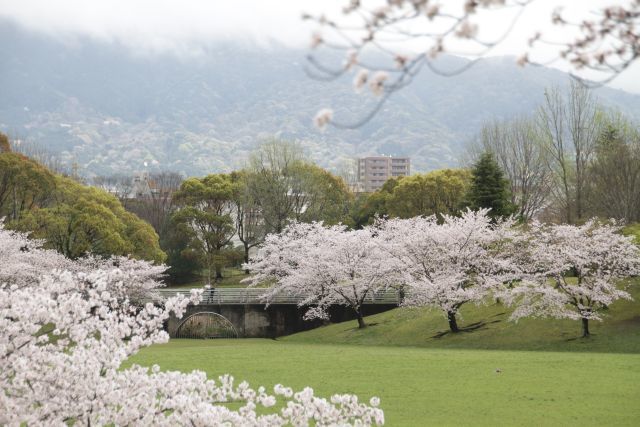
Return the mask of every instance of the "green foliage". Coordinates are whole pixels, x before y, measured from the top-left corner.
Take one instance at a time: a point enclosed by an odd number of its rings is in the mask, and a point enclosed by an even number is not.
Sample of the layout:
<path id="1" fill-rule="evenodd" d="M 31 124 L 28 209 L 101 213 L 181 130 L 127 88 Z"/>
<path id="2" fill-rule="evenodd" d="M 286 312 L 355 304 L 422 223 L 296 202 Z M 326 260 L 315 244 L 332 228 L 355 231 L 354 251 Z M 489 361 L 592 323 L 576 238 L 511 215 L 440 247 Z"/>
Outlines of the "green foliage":
<path id="1" fill-rule="evenodd" d="M 10 144 L 7 135 L 0 133 L 0 153 L 10 152 L 11 150 Z"/>
<path id="2" fill-rule="evenodd" d="M 0 152 L 0 217 L 6 217 L 11 220 L 17 220 L 21 218 L 24 212 L 43 206 L 50 200 L 55 184 L 55 176 L 42 165 L 18 153 L 6 152 Z"/>
<path id="3" fill-rule="evenodd" d="M 510 201 L 509 185 L 508 180 L 504 178 L 503 172 L 491 153 L 486 152 L 481 155 L 479 159 L 472 169 L 471 185 L 467 195 L 467 200 L 469 205 L 472 209 L 491 208 L 489 215 L 495 218 L 509 216 L 517 211 Z"/>
<path id="4" fill-rule="evenodd" d="M 419 216 L 450 214 L 456 214 L 463 206 L 465 196 L 470 186 L 471 176 L 469 171 L 462 169 L 442 169 L 423 174 L 416 174 L 402 179 L 393 190 L 392 194 L 388 201 L 388 211 L 391 217 L 409 218 Z"/>
<path id="5" fill-rule="evenodd" d="M 119 217 L 123 222 L 125 226 L 125 240 L 128 240 L 133 249 L 129 253 L 135 257 L 141 259 L 153 261 L 157 263 L 161 263 L 166 261 L 166 255 L 159 245 L 159 237 L 152 226 L 132 213 L 126 211 L 121 213 L 117 210 Z"/>
<path id="6" fill-rule="evenodd" d="M 250 167 L 247 172 L 246 181 L 247 191 L 259 208 L 267 232 L 281 232 L 288 222 L 294 220 L 306 222 L 315 221 L 323 221 L 328 224 L 343 222 L 347 219 L 351 197 L 350 193 L 344 181 L 307 160 L 303 155 L 299 145 L 287 141 L 273 140 L 263 144 L 252 154 Z"/>
<path id="7" fill-rule="evenodd" d="M 158 238 L 152 227 L 124 209 L 118 199 L 101 190 L 83 185 L 71 179 L 54 174 L 37 162 L 17 153 L 3 152 L 0 155 L 0 217 L 7 216 L 9 227 L 32 233 L 32 237 L 44 239 L 47 247 L 54 248 L 68 257 L 75 258 L 91 253 L 99 256 L 120 255 L 130 255 L 136 258 L 160 262 L 166 257 L 159 247 Z"/>
<path id="8" fill-rule="evenodd" d="M 224 258 L 225 262 L 225 266 L 237 268 L 240 268 L 245 261 L 244 256 L 244 251 L 242 247 L 232 247 L 230 245 L 223 249 L 222 254 Z"/>
<path id="9" fill-rule="evenodd" d="M 28 210 L 21 219 L 10 224 L 13 228 L 32 233 L 32 237 L 45 239 L 48 246 L 71 258 L 77 258 L 90 253 L 101 256 L 118 255 L 130 255 L 136 258 L 159 262 L 164 261 L 165 255 L 159 247 L 158 236 L 150 225 L 124 209 L 117 198 L 97 188 L 85 186 L 69 178 L 55 176 L 54 201 L 45 207 Z"/>
<path id="10" fill-rule="evenodd" d="M 352 205 L 350 225 L 356 229 L 372 223 L 376 216 L 383 217 L 387 216 L 392 217 L 408 218 L 423 215 L 431 215 L 454 214 L 458 213 L 464 204 L 471 180 L 471 173 L 464 169 L 442 169 L 423 174 L 416 174 L 406 177 L 389 178 L 378 191 L 368 194 L 360 194 Z"/>
<path id="11" fill-rule="evenodd" d="M 373 222 L 376 216 L 381 217 L 385 217 L 389 215 L 389 201 L 392 196 L 394 190 L 405 177 L 389 178 L 378 191 L 368 194 L 364 193 L 357 196 L 352 206 L 350 215 L 351 219 L 349 225 L 355 228 L 361 228 Z"/>
<path id="12" fill-rule="evenodd" d="M 171 220 L 167 229 L 168 231 L 162 239 L 161 245 L 165 250 L 167 254 L 166 264 L 170 266 L 167 272 L 171 282 L 178 283 L 192 279 L 200 267 L 200 263 L 199 254 L 188 247 L 191 239 L 189 235 L 183 232 L 180 226 Z"/>
<path id="13" fill-rule="evenodd" d="M 215 269 L 216 279 L 222 279 L 222 270 L 226 263 L 222 250 L 228 245 L 235 232 L 235 228 L 232 216 L 234 194 L 236 193 L 236 184 L 231 175 L 223 174 L 214 174 L 201 178 L 191 178 L 183 182 L 179 191 L 174 194 L 175 203 L 181 208 L 173 214 L 173 221 L 188 238 L 188 248 L 198 255 L 202 266 L 209 270 L 209 282 L 211 281 L 210 272 Z"/>
<path id="14" fill-rule="evenodd" d="M 301 188 L 300 191 L 310 191 L 309 203 L 307 207 L 298 219 L 305 222 L 318 221 L 323 221 L 325 224 L 332 225 L 344 222 L 347 217 L 349 208 L 353 198 L 343 179 L 332 174 L 319 166 L 309 163 L 299 165 L 299 173 L 308 180 L 306 188 Z"/>

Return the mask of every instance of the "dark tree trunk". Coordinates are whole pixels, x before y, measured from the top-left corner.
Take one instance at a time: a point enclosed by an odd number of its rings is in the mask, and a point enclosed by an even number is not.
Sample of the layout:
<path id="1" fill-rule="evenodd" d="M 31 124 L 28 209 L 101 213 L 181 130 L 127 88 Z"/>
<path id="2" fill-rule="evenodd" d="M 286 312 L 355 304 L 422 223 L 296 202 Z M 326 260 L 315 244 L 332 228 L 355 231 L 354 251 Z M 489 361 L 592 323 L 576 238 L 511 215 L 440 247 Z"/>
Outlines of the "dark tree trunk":
<path id="1" fill-rule="evenodd" d="M 590 335 L 589 329 L 588 320 L 587 318 L 583 318 L 581 319 L 582 323 L 582 333 L 583 331 L 582 337 L 584 338 L 588 338 Z"/>
<path id="2" fill-rule="evenodd" d="M 215 280 L 218 281 L 219 281 L 223 279 L 222 271 L 222 267 L 220 265 L 216 265 L 215 270 L 215 275 L 216 273 Z"/>
<path id="3" fill-rule="evenodd" d="M 358 325 L 359 329 L 363 329 L 363 328 L 367 327 L 367 326 L 364 320 L 362 315 L 358 313 L 357 315 Z"/>
<path id="4" fill-rule="evenodd" d="M 403 286 L 401 286 L 398 291 L 399 300 L 398 305 L 402 304 L 405 298 L 405 287 Z"/>
<path id="5" fill-rule="evenodd" d="M 363 329 L 363 328 L 367 327 L 366 323 L 365 323 L 363 314 L 362 313 L 362 308 L 360 307 L 356 307 L 358 308 L 354 308 L 355 313 L 357 318 L 358 324 L 359 329 Z"/>
<path id="6" fill-rule="evenodd" d="M 448 312 L 447 313 L 447 317 L 449 325 L 451 332 L 455 333 L 459 332 L 459 329 L 457 323 L 456 316 L 456 312 L 450 311 Z"/>
<path id="7" fill-rule="evenodd" d="M 244 247 L 244 262 L 246 265 L 249 261 L 249 248 L 246 244 Z M 245 274 L 249 274 L 251 272 L 247 269 L 245 269 Z"/>

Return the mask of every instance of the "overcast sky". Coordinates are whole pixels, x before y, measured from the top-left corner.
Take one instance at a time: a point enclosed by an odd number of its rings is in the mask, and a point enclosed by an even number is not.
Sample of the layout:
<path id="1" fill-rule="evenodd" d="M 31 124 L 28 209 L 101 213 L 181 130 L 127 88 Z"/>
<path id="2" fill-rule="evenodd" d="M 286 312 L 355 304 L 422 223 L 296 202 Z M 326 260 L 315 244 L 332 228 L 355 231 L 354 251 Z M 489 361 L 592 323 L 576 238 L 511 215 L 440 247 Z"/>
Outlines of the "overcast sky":
<path id="1" fill-rule="evenodd" d="M 0 0 L 0 17 L 12 20 L 29 29 L 45 33 L 63 40 L 71 40 L 77 36 L 88 36 L 107 42 L 116 41 L 136 52 L 171 52 L 181 55 L 197 54 L 202 46 L 221 40 L 245 41 L 267 47 L 274 42 L 293 47 L 308 47 L 313 26 L 300 20 L 302 12 L 325 13 L 329 16 L 339 15 L 340 8 L 349 0 L 218 0 L 22 0 Z M 498 55 L 520 55 L 526 47 L 526 40 L 538 30 L 558 36 L 552 32 L 550 22 L 551 11 L 558 5 L 565 6 L 567 15 L 579 19 L 599 6 L 617 2 L 606 0 L 536 0 L 521 17 L 517 26 L 510 36 L 493 54 Z M 637 64 L 615 80 L 613 86 L 640 93 L 640 65 Z M 505 16 L 493 16 L 480 20 L 480 27 L 486 31 L 502 27 Z"/>

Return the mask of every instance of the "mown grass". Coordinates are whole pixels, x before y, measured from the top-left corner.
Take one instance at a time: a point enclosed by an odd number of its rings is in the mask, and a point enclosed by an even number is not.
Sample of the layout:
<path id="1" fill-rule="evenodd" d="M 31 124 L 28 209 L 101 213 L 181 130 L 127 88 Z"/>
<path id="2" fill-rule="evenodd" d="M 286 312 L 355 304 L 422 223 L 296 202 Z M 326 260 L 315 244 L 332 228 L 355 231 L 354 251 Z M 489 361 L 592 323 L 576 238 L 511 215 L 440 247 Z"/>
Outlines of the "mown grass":
<path id="1" fill-rule="evenodd" d="M 166 369 L 203 370 L 212 378 L 229 373 L 254 385 L 271 386 L 282 383 L 298 389 L 310 384 L 320 396 L 338 392 L 355 393 L 365 400 L 374 395 L 381 397 L 388 426 L 466 425 L 471 426 L 510 425 L 591 425 L 595 426 L 640 425 L 640 354 L 573 353 L 567 352 L 467 350 L 461 349 L 431 349 L 411 347 L 318 344 L 247 339 L 243 340 L 173 340 L 167 344 L 146 349 L 133 358 L 132 362 L 147 365 L 156 363 Z"/>
<path id="2" fill-rule="evenodd" d="M 618 301 L 609 308 L 605 323 L 593 322 L 591 339 L 580 339 L 580 322 L 536 319 L 527 319 L 516 324 L 507 321 L 509 310 L 499 304 L 483 307 L 468 306 L 463 308 L 461 326 L 472 327 L 458 334 L 447 333 L 447 322 L 439 312 L 425 309 L 398 309 L 366 318 L 371 327 L 359 331 L 355 321 L 331 325 L 276 340 L 173 340 L 167 344 L 145 349 L 129 361 L 145 365 L 158 364 L 164 369 L 203 370 L 212 378 L 229 373 L 254 385 L 272 386 L 279 382 L 299 389 L 310 384 L 319 395 L 328 396 L 333 393 L 354 393 L 367 400 L 373 395 L 381 397 L 388 426 L 493 426 L 497 425 L 550 426 L 570 425 L 597 426 L 640 425 L 640 280 L 629 291 L 636 301 Z"/>

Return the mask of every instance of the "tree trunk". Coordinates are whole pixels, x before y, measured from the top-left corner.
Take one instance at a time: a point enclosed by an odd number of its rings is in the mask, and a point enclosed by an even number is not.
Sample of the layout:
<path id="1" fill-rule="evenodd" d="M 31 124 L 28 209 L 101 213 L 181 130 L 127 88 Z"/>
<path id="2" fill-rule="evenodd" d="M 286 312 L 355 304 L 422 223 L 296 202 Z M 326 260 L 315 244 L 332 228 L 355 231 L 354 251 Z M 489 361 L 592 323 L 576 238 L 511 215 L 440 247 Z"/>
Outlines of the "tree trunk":
<path id="1" fill-rule="evenodd" d="M 215 270 L 216 278 L 215 276 L 216 281 L 219 281 L 223 279 L 222 270 L 222 266 L 218 264 L 218 265 L 215 266 Z"/>
<path id="2" fill-rule="evenodd" d="M 582 329 L 583 333 L 582 337 L 585 338 L 591 337 L 590 336 L 589 327 L 587 318 L 583 318 L 581 319 L 582 323 Z"/>
<path id="3" fill-rule="evenodd" d="M 399 288 L 398 295 L 399 299 L 398 304 L 399 305 L 403 303 L 405 298 L 405 288 L 406 287 L 402 286 Z"/>
<path id="4" fill-rule="evenodd" d="M 244 262 L 246 265 L 249 261 L 249 248 L 246 244 L 244 247 Z M 245 274 L 249 274 L 250 273 L 249 269 L 245 269 Z"/>
<path id="5" fill-rule="evenodd" d="M 364 320 L 362 315 L 359 312 L 357 315 L 358 325 L 359 329 L 363 329 L 363 328 L 367 327 L 367 326 Z"/>
<path id="6" fill-rule="evenodd" d="M 354 310 L 357 318 L 358 324 L 359 329 L 363 329 L 363 328 L 367 327 L 366 323 L 365 323 L 363 314 L 362 313 L 362 308 L 360 307 L 355 308 L 354 306 Z"/>
<path id="7" fill-rule="evenodd" d="M 14 184 L 13 191 L 13 215 L 12 219 L 15 220 L 17 219 L 17 198 L 16 187 Z"/>
<path id="8" fill-rule="evenodd" d="M 447 312 L 447 317 L 449 325 L 451 332 L 455 333 L 459 332 L 459 328 L 458 327 L 456 317 L 456 312 L 450 311 Z"/>

